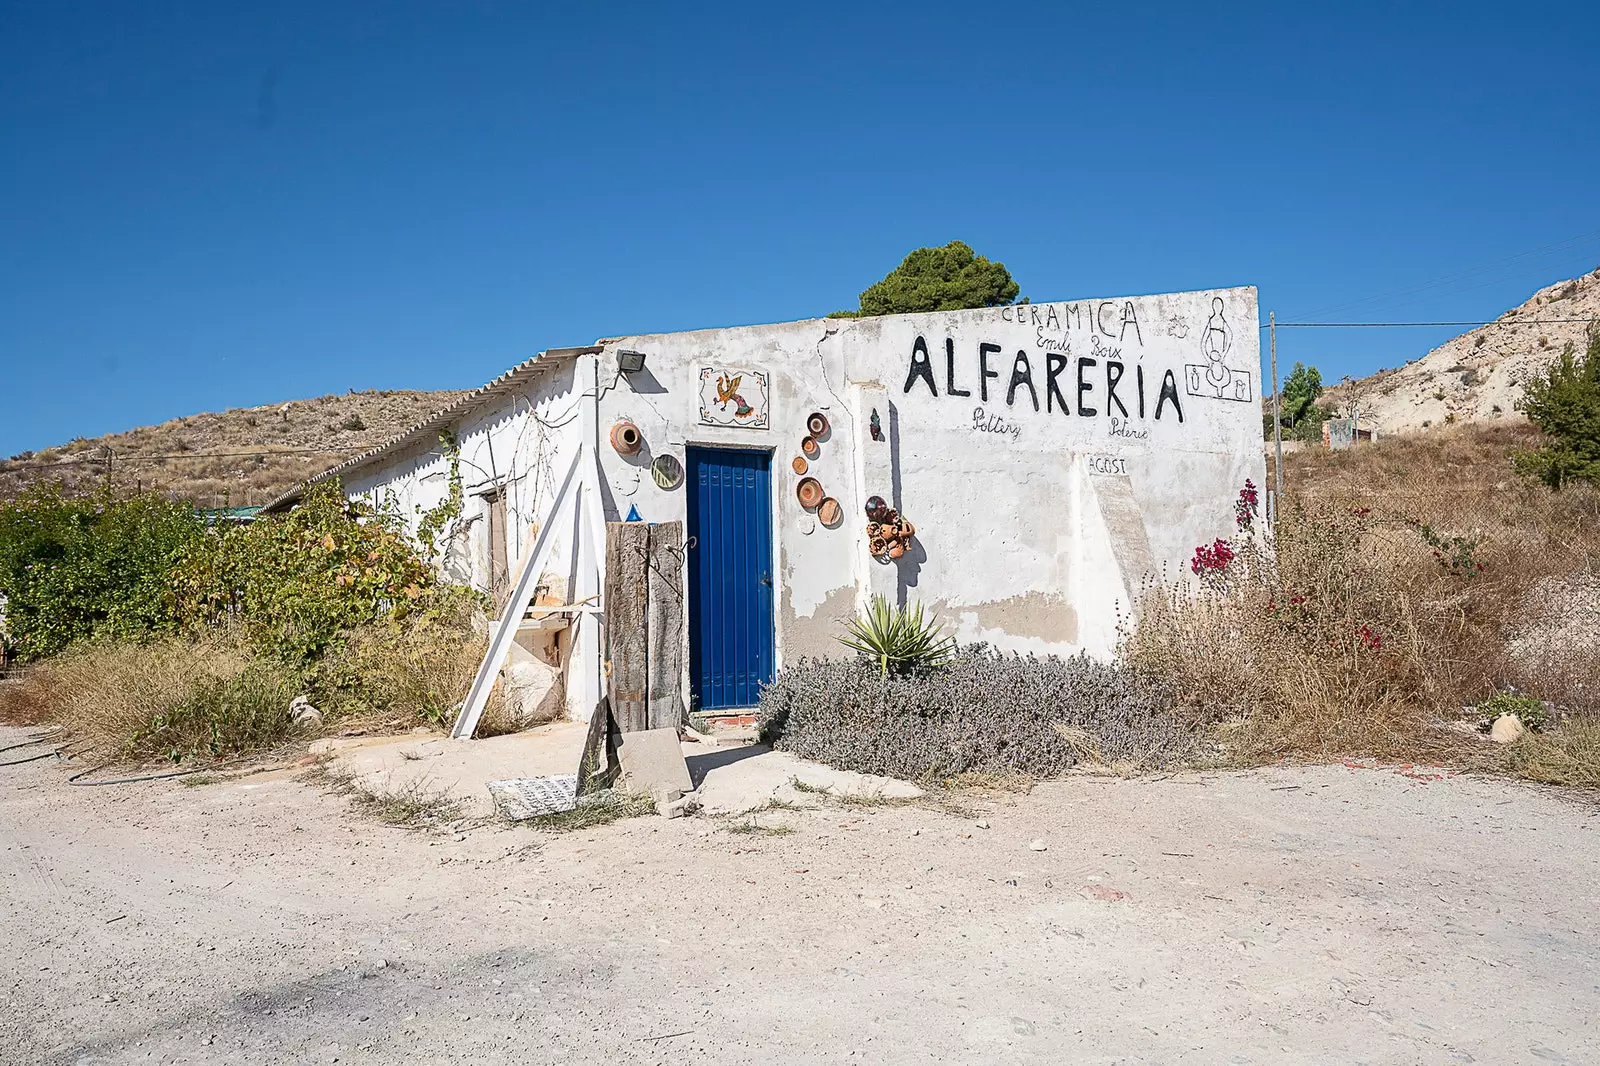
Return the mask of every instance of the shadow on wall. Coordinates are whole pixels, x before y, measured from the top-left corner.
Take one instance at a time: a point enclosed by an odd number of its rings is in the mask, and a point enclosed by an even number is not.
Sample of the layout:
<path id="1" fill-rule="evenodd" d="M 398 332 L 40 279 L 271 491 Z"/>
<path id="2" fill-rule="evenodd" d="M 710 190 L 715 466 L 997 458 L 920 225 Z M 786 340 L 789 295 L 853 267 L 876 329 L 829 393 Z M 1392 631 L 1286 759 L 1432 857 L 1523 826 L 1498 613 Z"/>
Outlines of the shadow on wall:
<path id="1" fill-rule="evenodd" d="M 896 598 L 897 606 L 904 608 L 908 600 L 908 590 L 917 587 L 922 564 L 927 561 L 928 557 L 920 537 L 913 537 L 909 550 L 893 562 L 897 570 L 897 587 Z M 891 471 L 891 486 L 892 506 L 903 515 L 900 419 L 898 408 L 893 401 L 888 401 Z"/>

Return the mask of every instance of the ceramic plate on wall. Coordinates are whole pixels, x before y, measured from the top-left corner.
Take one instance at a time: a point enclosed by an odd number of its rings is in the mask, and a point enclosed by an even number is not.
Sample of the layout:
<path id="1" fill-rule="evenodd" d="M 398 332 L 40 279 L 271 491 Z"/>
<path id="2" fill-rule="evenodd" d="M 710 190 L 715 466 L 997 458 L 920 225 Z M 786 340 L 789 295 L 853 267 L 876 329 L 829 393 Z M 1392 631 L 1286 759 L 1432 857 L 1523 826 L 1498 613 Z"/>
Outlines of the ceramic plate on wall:
<path id="1" fill-rule="evenodd" d="M 796 490 L 797 496 L 802 506 L 809 510 L 818 506 L 826 496 L 821 485 L 814 477 L 804 477 L 799 482 Z"/>
<path id="2" fill-rule="evenodd" d="M 841 505 L 833 497 L 825 497 L 817 507 L 817 516 L 822 525 L 829 529 L 836 528 L 842 520 L 843 512 Z"/>
<path id="3" fill-rule="evenodd" d="M 804 475 L 809 467 L 806 458 L 797 456 L 792 459 L 791 467 L 796 474 Z"/>
<path id="4" fill-rule="evenodd" d="M 661 454 L 654 459 L 650 467 L 653 479 L 659 488 L 669 490 L 677 487 L 682 483 L 684 474 L 682 465 L 676 457 L 669 454 Z"/>

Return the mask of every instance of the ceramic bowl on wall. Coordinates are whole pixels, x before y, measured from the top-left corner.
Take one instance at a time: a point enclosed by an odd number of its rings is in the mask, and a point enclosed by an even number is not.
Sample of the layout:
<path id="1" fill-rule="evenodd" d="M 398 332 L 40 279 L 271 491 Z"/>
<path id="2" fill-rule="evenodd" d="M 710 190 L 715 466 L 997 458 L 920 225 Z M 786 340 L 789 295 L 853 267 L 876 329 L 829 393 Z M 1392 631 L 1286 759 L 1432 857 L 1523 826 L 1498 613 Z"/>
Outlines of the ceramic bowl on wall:
<path id="1" fill-rule="evenodd" d="M 797 496 L 802 506 L 809 510 L 817 507 L 825 497 L 825 493 L 820 483 L 814 477 L 804 477 L 799 482 L 796 490 Z"/>
<path id="2" fill-rule="evenodd" d="M 838 501 L 831 497 L 826 497 L 819 504 L 817 510 L 817 517 L 823 526 L 830 529 L 837 528 L 843 518 L 843 510 Z"/>
<path id="3" fill-rule="evenodd" d="M 825 415 L 820 412 L 814 412 L 807 418 L 807 426 L 809 434 L 816 439 L 827 435 L 829 423 Z"/>
<path id="4" fill-rule="evenodd" d="M 801 449 L 805 456 L 811 459 L 815 459 L 820 453 L 820 445 L 813 436 L 805 436 L 801 442 Z"/>
<path id="5" fill-rule="evenodd" d="M 792 461 L 791 466 L 795 474 L 804 475 L 809 467 L 806 458 L 799 456 L 795 456 Z"/>

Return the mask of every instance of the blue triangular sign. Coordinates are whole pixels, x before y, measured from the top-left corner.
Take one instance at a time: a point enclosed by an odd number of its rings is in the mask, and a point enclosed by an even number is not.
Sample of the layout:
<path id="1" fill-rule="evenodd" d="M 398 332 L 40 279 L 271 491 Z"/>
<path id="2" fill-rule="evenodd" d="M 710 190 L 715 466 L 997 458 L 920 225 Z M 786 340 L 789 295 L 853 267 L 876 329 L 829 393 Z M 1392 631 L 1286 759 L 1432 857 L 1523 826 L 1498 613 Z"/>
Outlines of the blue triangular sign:
<path id="1" fill-rule="evenodd" d="M 629 522 L 637 522 L 642 521 L 642 517 L 638 511 L 636 505 L 632 505 L 626 519 Z"/>

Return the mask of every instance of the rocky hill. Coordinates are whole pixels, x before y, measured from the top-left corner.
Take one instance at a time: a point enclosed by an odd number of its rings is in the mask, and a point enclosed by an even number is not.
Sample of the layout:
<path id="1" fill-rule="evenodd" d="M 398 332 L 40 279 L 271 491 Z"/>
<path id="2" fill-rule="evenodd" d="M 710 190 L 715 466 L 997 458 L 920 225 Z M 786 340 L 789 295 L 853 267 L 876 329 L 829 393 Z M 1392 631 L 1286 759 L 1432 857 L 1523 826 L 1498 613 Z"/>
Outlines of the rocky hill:
<path id="1" fill-rule="evenodd" d="M 1504 313 L 1494 323 L 1466 332 L 1398 369 L 1383 370 L 1365 379 L 1328 389 L 1320 403 L 1347 415 L 1352 399 L 1358 401 L 1362 426 L 1374 426 L 1386 434 L 1414 432 L 1444 425 L 1504 418 L 1521 419 L 1514 406 L 1526 378 L 1542 369 L 1570 343 L 1583 350 L 1588 323 L 1600 321 L 1600 271 L 1543 287 L 1523 304 Z"/>
<path id="2" fill-rule="evenodd" d="M 155 488 L 206 507 L 261 505 L 309 476 L 386 440 L 459 399 L 464 392 L 385 391 L 372 390 L 183 417 L 157 425 L 22 454 L 0 462 L 0 498 L 9 498 L 34 481 L 54 481 L 76 491 L 104 484 L 108 476 L 116 489 Z"/>

